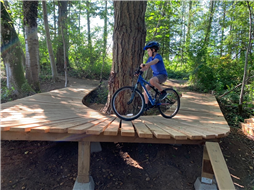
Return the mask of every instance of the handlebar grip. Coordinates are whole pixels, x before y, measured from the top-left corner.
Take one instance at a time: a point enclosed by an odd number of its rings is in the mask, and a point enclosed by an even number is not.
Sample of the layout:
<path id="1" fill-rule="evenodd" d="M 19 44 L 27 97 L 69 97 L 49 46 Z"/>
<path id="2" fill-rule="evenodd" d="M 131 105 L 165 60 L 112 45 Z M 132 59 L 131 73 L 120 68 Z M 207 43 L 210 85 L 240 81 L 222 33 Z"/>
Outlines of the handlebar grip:
<path id="1" fill-rule="evenodd" d="M 139 68 L 135 73 L 135 75 L 142 75 L 143 73 L 143 71 L 140 71 L 141 67 L 139 67 Z"/>

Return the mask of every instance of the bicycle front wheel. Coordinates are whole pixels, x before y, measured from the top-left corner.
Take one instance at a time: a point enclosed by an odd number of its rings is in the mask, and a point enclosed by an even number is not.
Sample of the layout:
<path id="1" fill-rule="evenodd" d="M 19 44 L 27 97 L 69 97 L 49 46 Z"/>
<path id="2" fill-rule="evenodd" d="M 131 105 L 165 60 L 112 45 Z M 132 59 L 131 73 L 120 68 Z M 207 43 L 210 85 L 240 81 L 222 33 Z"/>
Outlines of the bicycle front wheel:
<path id="1" fill-rule="evenodd" d="M 112 108 L 114 112 L 120 119 L 128 121 L 133 120 L 139 117 L 143 112 L 145 104 L 144 98 L 142 94 L 138 89 L 134 90 L 134 88 L 132 87 L 122 87 L 115 92 L 112 98 Z"/>
<path id="2" fill-rule="evenodd" d="M 174 89 L 168 88 L 164 90 L 167 92 L 167 96 L 162 100 L 160 100 L 160 106 L 159 104 L 158 108 L 162 116 L 166 118 L 171 118 L 175 116 L 179 110 L 180 106 L 180 98 L 178 94 Z"/>

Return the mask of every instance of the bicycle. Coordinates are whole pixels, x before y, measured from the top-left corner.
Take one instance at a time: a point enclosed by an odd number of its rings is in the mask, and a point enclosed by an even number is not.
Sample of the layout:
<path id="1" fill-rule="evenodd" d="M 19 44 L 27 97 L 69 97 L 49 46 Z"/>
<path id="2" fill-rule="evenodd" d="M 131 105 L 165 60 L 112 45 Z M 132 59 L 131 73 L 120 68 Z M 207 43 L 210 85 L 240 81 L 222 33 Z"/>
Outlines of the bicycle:
<path id="1" fill-rule="evenodd" d="M 143 72 L 139 70 L 134 73 L 139 76 L 136 84 L 132 86 L 126 86 L 119 89 L 115 92 L 112 98 L 112 108 L 115 114 L 121 119 L 126 121 L 130 121 L 138 118 L 144 111 L 145 104 L 145 100 L 143 95 L 138 88 L 138 84 L 140 84 L 148 96 L 148 98 L 152 106 L 150 107 L 157 107 L 161 115 L 166 118 L 171 118 L 175 116 L 178 112 L 180 108 L 180 98 L 177 92 L 173 88 L 169 88 L 163 89 L 167 92 L 167 96 L 163 100 L 159 100 L 157 97 L 160 92 L 142 77 Z M 153 98 L 145 86 L 147 83 L 155 93 Z"/>

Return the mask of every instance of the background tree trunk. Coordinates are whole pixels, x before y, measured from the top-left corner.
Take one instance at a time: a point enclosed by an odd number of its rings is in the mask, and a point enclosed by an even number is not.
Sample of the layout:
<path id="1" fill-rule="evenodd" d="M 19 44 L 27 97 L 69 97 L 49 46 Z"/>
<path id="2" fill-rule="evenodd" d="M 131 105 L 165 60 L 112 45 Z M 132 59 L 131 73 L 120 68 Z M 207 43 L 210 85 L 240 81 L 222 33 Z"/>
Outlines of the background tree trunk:
<path id="1" fill-rule="evenodd" d="M 91 36 L 90 21 L 90 10 L 91 8 L 89 0 L 87 0 L 86 3 L 86 7 L 87 13 L 86 11 L 87 15 L 86 14 L 87 18 L 87 26 L 88 40 L 89 56 L 89 63 L 92 68 L 93 63 L 92 62 L 92 43 Z"/>
<path id="2" fill-rule="evenodd" d="M 52 45 L 51 43 L 49 30 L 48 21 L 47 12 L 46 1 L 42 1 L 43 7 L 43 11 L 44 21 L 46 36 L 47 45 L 50 59 L 51 68 L 52 74 L 52 78 L 54 82 L 56 81 L 57 77 L 57 71 L 55 61 Z"/>
<path id="3" fill-rule="evenodd" d="M 116 90 L 124 86 L 130 86 L 137 79 L 134 75 L 135 70 L 137 70 L 139 66 L 143 61 L 143 57 L 144 53 L 143 48 L 145 44 L 146 31 L 145 26 L 145 14 L 147 2 L 145 1 L 114 1 L 114 22 L 113 45 L 113 62 L 110 76 L 108 86 L 109 91 L 108 98 L 107 102 L 103 110 L 104 113 L 111 113 L 111 107 L 110 103 L 113 95 Z"/>
<path id="4" fill-rule="evenodd" d="M 63 29 L 65 42 L 66 46 L 65 48 L 67 59 L 67 67 L 68 65 L 68 57 L 67 48 L 68 50 L 67 43 L 68 45 L 67 40 L 67 9 L 68 1 L 59 1 L 58 4 L 58 15 L 59 13 L 58 20 L 58 42 L 57 53 L 57 57 L 56 61 L 57 71 L 60 73 L 64 72 L 64 53 L 62 35 L 62 27 Z"/>
<path id="5" fill-rule="evenodd" d="M 24 20 L 25 30 L 26 50 L 26 77 L 28 81 L 28 82 L 31 86 L 36 92 L 40 91 L 39 78 L 39 73 L 40 69 L 39 64 L 39 45 L 37 33 L 37 25 L 38 5 L 38 1 L 23 1 Z"/>
<path id="6" fill-rule="evenodd" d="M 101 70 L 100 79 L 100 84 L 102 81 L 102 77 L 103 69 L 105 64 L 105 60 L 107 52 L 107 40 L 108 36 L 107 27 L 107 19 L 108 21 L 107 16 L 107 0 L 105 2 L 104 18 L 104 25 L 103 40 L 103 61 Z"/>
<path id="7" fill-rule="evenodd" d="M 17 96 L 22 96 L 22 85 L 26 82 L 24 74 L 24 72 L 22 64 L 24 55 L 18 36 L 12 23 L 13 23 L 6 9 L 4 4 L 1 2 L 1 35 L 2 39 L 1 52 L 1 56 L 5 65 L 7 78 L 7 86 L 9 89 L 14 88 L 14 91 Z"/>
<path id="8" fill-rule="evenodd" d="M 249 12 L 249 41 L 246 52 L 245 56 L 245 60 L 244 73 L 242 83 L 241 91 L 239 100 L 239 104 L 238 109 L 239 107 L 239 113 L 242 114 L 242 106 L 243 100 L 244 88 L 246 83 L 247 73 L 248 60 L 248 56 L 251 46 L 251 40 L 252 24 L 252 20 L 251 9 L 248 1 L 247 0 L 247 4 Z"/>
<path id="9" fill-rule="evenodd" d="M 46 0 L 42 0 L 43 14 L 44 19 L 44 23 L 46 35 L 47 44 L 49 55 L 50 62 L 52 74 L 52 78 L 54 82 L 56 81 L 57 77 L 57 73 L 55 59 L 52 46 L 50 38 L 48 22 L 47 9 Z"/>

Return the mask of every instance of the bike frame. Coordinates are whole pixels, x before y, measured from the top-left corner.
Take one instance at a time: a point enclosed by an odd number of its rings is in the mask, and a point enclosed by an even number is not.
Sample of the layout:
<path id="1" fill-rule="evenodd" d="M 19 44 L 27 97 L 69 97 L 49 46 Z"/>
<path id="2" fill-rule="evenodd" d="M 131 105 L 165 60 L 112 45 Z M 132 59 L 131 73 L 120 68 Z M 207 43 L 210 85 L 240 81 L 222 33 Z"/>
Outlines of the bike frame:
<path id="1" fill-rule="evenodd" d="M 140 82 L 140 84 L 145 91 L 148 96 L 148 98 L 152 105 L 154 106 L 155 104 L 156 103 L 155 100 L 157 99 L 152 99 L 152 98 L 147 89 L 145 86 L 145 84 L 148 84 L 156 93 L 156 95 L 159 93 L 157 89 L 156 89 L 152 86 L 151 85 L 151 84 L 144 79 L 143 78 L 141 75 L 142 74 L 139 74 L 137 82 L 135 85 L 134 90 L 138 89 L 137 88 L 137 86 Z M 160 103 L 157 103 L 156 105 L 160 105 Z"/>

